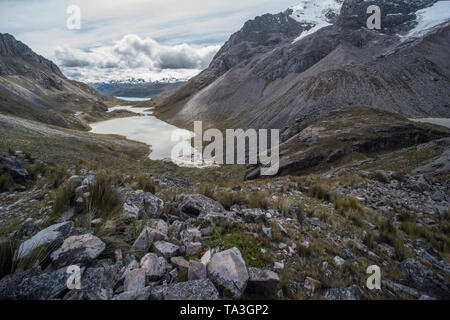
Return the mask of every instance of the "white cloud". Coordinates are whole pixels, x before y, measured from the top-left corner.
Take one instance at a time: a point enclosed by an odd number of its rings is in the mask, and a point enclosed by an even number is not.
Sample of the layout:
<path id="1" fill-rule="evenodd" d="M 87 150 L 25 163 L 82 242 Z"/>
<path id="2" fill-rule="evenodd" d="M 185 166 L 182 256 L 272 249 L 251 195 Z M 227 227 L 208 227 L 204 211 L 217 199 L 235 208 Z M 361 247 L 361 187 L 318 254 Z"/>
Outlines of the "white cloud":
<path id="1" fill-rule="evenodd" d="M 248 20 L 265 13 L 276 13 L 289 7 L 296 0 L 244 0 L 240 1 L 202 0 L 181 1 L 177 0 L 132 0 L 122 1 L 100 0 L 72 0 L 68 1 L 52 0 L 0 0 L 0 32 L 8 32 L 40 54 L 56 62 L 63 61 L 66 66 L 61 67 L 67 75 L 78 74 L 77 80 L 84 80 L 80 74 L 89 74 L 95 77 L 92 70 L 98 70 L 108 76 L 119 70 L 141 69 L 159 76 L 162 70 L 170 70 L 169 74 L 190 73 L 205 67 L 214 53 L 210 46 L 221 45 Z M 81 7 L 81 30 L 68 30 L 66 26 L 67 15 L 66 10 L 70 3 Z M 136 38 L 126 38 L 127 34 L 140 35 Z M 122 39 L 116 43 L 112 39 Z M 117 52 L 111 52 L 117 46 Z"/>
<path id="2" fill-rule="evenodd" d="M 131 34 L 124 37 L 110 46 L 104 46 L 85 51 L 78 49 L 67 47 L 60 47 L 56 48 L 55 53 L 56 61 L 68 75 L 77 79 L 94 78 L 92 74 L 94 72 L 101 74 L 104 78 L 106 73 L 121 77 L 128 76 L 137 73 L 142 77 L 146 79 L 159 78 L 163 75 L 185 78 L 197 73 L 201 70 L 207 67 L 215 54 L 220 48 L 220 46 L 196 46 L 185 44 L 170 46 L 161 44 L 150 38 L 143 39 L 136 35 Z"/>

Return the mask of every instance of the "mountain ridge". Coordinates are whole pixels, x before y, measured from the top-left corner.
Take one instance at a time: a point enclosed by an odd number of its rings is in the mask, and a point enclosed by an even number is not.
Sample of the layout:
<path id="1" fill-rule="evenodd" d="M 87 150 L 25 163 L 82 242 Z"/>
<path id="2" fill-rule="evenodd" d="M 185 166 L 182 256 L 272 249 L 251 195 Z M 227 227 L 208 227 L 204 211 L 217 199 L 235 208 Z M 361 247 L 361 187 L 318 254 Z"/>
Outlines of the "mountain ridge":
<path id="1" fill-rule="evenodd" d="M 450 42 L 449 28 L 444 24 L 436 31 L 420 38 L 403 41 L 398 34 L 412 29 L 417 24 L 415 11 L 435 5 L 436 1 L 427 0 L 394 2 L 351 0 L 345 0 L 334 24 L 323 28 L 297 41 L 298 35 L 291 34 L 273 47 L 257 41 L 258 50 L 249 56 L 248 50 L 243 50 L 243 59 L 222 69 L 217 68 L 237 55 L 234 51 L 249 47 L 249 41 L 233 42 L 233 39 L 252 39 L 250 34 L 242 37 L 246 27 L 232 35 L 213 60 L 209 68 L 180 88 L 157 107 L 156 112 L 161 118 L 180 126 L 191 127 L 194 120 L 203 120 L 209 126 L 233 126 L 261 128 L 283 128 L 293 119 L 308 118 L 313 115 L 351 106 L 360 105 L 398 113 L 407 117 L 450 116 L 449 98 L 445 89 L 449 84 L 449 65 L 444 53 Z M 365 26 L 367 17 L 366 10 L 371 3 L 382 7 L 382 19 L 387 18 L 381 31 L 368 30 Z M 291 18 L 289 10 L 277 15 L 265 15 L 245 24 L 263 19 L 267 23 L 277 21 L 276 16 L 284 17 L 287 24 L 301 28 L 303 32 L 310 29 Z M 358 87 L 365 88 L 368 95 L 360 95 Z M 272 27 L 266 25 L 260 32 L 268 31 L 268 36 Z M 399 76 L 399 69 L 404 73 Z"/>

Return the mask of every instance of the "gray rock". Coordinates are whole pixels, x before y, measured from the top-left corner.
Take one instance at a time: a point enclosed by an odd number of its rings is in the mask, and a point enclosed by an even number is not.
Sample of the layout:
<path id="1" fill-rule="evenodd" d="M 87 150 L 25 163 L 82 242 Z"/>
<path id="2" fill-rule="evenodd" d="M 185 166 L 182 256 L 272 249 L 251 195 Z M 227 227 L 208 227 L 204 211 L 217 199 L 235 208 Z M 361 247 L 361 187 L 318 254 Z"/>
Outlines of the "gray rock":
<path id="1" fill-rule="evenodd" d="M 0 174 L 6 173 L 10 174 L 14 181 L 18 183 L 27 183 L 31 181 L 31 178 L 28 172 L 23 166 L 17 159 L 17 158 L 13 156 L 11 157 L 0 156 Z"/>
<path id="2" fill-rule="evenodd" d="M 184 243 L 194 242 L 198 242 L 201 240 L 202 236 L 201 231 L 196 228 L 187 228 L 181 232 L 181 241 Z"/>
<path id="3" fill-rule="evenodd" d="M 144 227 L 144 228 L 139 236 L 134 243 L 132 247 L 135 250 L 146 251 L 150 249 L 154 241 L 165 240 L 168 238 L 162 233 L 156 230 L 149 227 Z"/>
<path id="4" fill-rule="evenodd" d="M 352 286 L 345 288 L 335 288 L 326 290 L 323 295 L 324 296 L 326 300 L 360 300 L 361 296 L 360 290 L 358 286 L 356 285 L 352 285 Z"/>
<path id="5" fill-rule="evenodd" d="M 136 269 L 129 271 L 125 277 L 124 284 L 124 291 L 137 291 L 144 288 L 146 285 L 146 270 L 142 268 L 138 269 Z"/>
<path id="6" fill-rule="evenodd" d="M 171 301 L 182 300 L 194 301 L 211 300 L 219 300 L 219 294 L 213 283 L 208 279 L 202 279 L 204 280 L 199 280 L 179 283 L 165 286 L 161 286 L 153 288 L 149 298 L 152 300 L 167 300 Z"/>
<path id="7" fill-rule="evenodd" d="M 111 281 L 110 277 L 104 267 L 99 267 L 97 268 L 90 268 L 85 271 L 82 278 L 81 285 L 81 290 L 71 290 L 64 298 L 64 300 L 111 300 L 113 296 L 113 285 Z"/>
<path id="8" fill-rule="evenodd" d="M 0 300 L 44 300 L 60 298 L 63 293 L 67 288 L 67 282 L 69 275 L 66 271 L 66 267 L 53 272 L 43 272 L 39 266 L 24 272 L 5 276 L 0 282 Z"/>
<path id="9" fill-rule="evenodd" d="M 140 266 L 138 262 L 134 259 L 133 258 L 123 270 L 122 274 L 121 279 L 125 279 L 125 278 L 131 271 L 139 268 Z"/>
<path id="10" fill-rule="evenodd" d="M 262 230 L 263 234 L 265 234 L 268 238 L 272 240 L 273 238 L 273 233 L 271 228 L 265 227 L 263 225 Z"/>
<path id="11" fill-rule="evenodd" d="M 40 230 L 40 229 L 37 225 L 33 224 L 28 224 L 20 227 L 19 229 L 12 233 L 11 237 L 22 239 L 22 238 L 27 239 L 37 234 Z"/>
<path id="12" fill-rule="evenodd" d="M 258 296 L 271 297 L 275 296 L 277 292 L 277 288 L 280 281 L 279 277 L 276 273 L 269 270 L 263 270 L 255 268 L 248 268 L 249 280 L 248 280 L 246 292 L 253 294 L 257 294 Z"/>
<path id="13" fill-rule="evenodd" d="M 165 221 L 161 219 L 156 219 L 151 222 L 151 227 L 167 237 L 169 229 L 169 227 Z"/>
<path id="14" fill-rule="evenodd" d="M 197 217 L 203 215 L 203 216 L 213 212 L 216 213 L 221 213 L 225 211 L 222 205 L 218 202 L 203 195 L 199 194 L 182 194 L 177 196 L 177 201 L 179 204 L 178 208 L 181 213 L 191 216 Z"/>
<path id="15" fill-rule="evenodd" d="M 162 256 L 167 259 L 177 256 L 178 252 L 179 252 L 179 248 L 178 246 L 168 242 L 164 241 L 158 241 L 154 243 L 153 244 L 153 250 L 157 255 Z"/>
<path id="16" fill-rule="evenodd" d="M 73 236 L 66 239 L 60 248 L 52 253 L 50 257 L 53 263 L 57 267 L 62 267 L 76 264 L 87 265 L 98 257 L 103 252 L 106 247 L 105 243 L 95 236 L 90 234 L 85 234 L 78 236 Z"/>
<path id="17" fill-rule="evenodd" d="M 202 248 L 202 243 L 198 242 L 192 242 L 186 244 L 186 255 L 188 256 L 192 256 L 198 254 Z"/>
<path id="18" fill-rule="evenodd" d="M 157 281 L 161 279 L 164 275 L 166 272 L 166 262 L 164 258 L 163 257 L 159 257 L 155 254 L 153 253 L 149 253 L 143 257 L 140 262 L 141 268 L 144 268 L 146 272 L 146 275 L 149 281 Z"/>
<path id="19" fill-rule="evenodd" d="M 125 220 L 140 220 L 145 216 L 151 218 L 160 218 L 163 212 L 164 204 L 162 200 L 150 193 L 146 193 L 142 191 L 129 191 L 131 192 L 126 192 L 125 197 L 126 199 L 124 203 L 121 218 Z"/>
<path id="20" fill-rule="evenodd" d="M 73 227 L 73 222 L 63 222 L 65 223 L 56 224 L 49 227 L 39 232 L 29 239 L 23 242 L 20 246 L 17 252 L 17 259 L 19 260 L 31 257 L 37 248 L 41 249 L 42 248 L 47 251 L 51 251 L 56 249 L 63 243 L 64 239 L 70 232 Z"/>
<path id="21" fill-rule="evenodd" d="M 178 269 L 187 271 L 189 267 L 189 263 L 185 258 L 181 257 L 172 257 L 170 260 L 171 264 L 178 268 Z"/>
<path id="22" fill-rule="evenodd" d="M 152 288 L 150 287 L 146 287 L 141 289 L 133 291 L 126 291 L 114 297 L 113 300 L 131 301 L 135 300 L 138 301 L 142 301 L 149 300 Z"/>
<path id="23" fill-rule="evenodd" d="M 405 260 L 397 265 L 398 270 L 418 289 L 432 296 L 436 296 L 437 298 L 450 299 L 450 285 L 448 281 L 443 277 L 437 273 L 434 272 L 417 261 L 411 258 L 406 260 Z"/>
<path id="24" fill-rule="evenodd" d="M 226 291 L 227 294 L 236 299 L 239 299 L 245 291 L 249 277 L 245 263 L 240 252 L 236 247 L 228 250 L 214 254 L 211 259 L 207 267 L 209 278 L 217 285 Z"/>
<path id="25" fill-rule="evenodd" d="M 188 275 L 188 279 L 189 281 L 205 279 L 207 278 L 207 272 L 206 267 L 203 263 L 196 261 L 191 261 L 189 264 Z"/>

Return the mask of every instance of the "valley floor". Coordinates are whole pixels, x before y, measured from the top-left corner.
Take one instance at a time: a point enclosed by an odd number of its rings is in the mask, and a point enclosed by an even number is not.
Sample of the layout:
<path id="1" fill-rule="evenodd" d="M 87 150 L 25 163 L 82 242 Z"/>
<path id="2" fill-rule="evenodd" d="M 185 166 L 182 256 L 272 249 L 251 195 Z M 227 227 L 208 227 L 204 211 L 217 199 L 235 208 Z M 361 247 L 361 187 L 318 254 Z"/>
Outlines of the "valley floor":
<path id="1" fill-rule="evenodd" d="M 450 298 L 449 223 L 450 183 L 447 170 L 433 175 L 430 168 L 441 168 L 440 163 L 446 163 L 449 139 L 445 138 L 342 163 L 329 168 L 292 176 L 244 181 L 245 166 L 201 169 L 180 168 L 170 163 L 147 160 L 148 147 L 116 137 L 101 136 L 43 125 L 7 116 L 0 116 L 2 138 L 0 148 L 2 169 L 0 202 L 1 262 L 0 299 L 214 299 L 222 298 L 245 299 L 262 298 L 285 299 L 444 299 Z M 68 290 L 66 268 L 71 265 L 83 266 L 81 290 Z M 382 290 L 368 290 L 366 268 L 372 265 L 379 266 L 382 272 Z"/>

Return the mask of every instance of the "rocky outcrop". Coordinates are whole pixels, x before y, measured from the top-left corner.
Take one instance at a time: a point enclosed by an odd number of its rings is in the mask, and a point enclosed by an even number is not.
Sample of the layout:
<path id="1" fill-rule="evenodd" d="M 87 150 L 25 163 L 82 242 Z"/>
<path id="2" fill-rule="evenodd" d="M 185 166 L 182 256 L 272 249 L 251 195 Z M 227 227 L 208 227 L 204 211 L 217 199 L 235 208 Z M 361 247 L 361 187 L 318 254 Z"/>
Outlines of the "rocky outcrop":
<path id="1" fill-rule="evenodd" d="M 209 278 L 222 289 L 226 291 L 232 298 L 238 299 L 242 296 L 246 288 L 249 277 L 245 262 L 242 257 L 240 252 L 237 248 L 233 248 L 226 251 L 220 252 L 213 255 L 207 267 Z"/>

